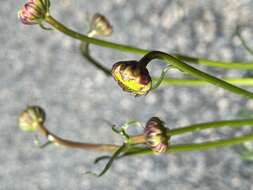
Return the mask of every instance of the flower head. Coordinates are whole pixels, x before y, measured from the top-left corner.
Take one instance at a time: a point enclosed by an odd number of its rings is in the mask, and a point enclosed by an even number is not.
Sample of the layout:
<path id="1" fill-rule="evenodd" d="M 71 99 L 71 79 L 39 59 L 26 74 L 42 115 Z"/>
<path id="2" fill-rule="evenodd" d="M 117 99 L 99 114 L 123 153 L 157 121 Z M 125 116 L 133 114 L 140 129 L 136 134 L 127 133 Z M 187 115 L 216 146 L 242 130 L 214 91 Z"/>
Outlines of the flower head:
<path id="1" fill-rule="evenodd" d="M 144 130 L 144 135 L 146 139 L 146 143 L 149 148 L 156 154 L 158 154 L 166 152 L 168 148 L 169 142 L 168 144 L 169 138 L 167 135 L 167 130 L 164 126 L 164 122 L 162 121 L 157 117 L 152 117 L 147 123 Z"/>
<path id="2" fill-rule="evenodd" d="M 38 125 L 43 125 L 44 121 L 45 123 L 46 116 L 44 111 L 41 107 L 37 106 L 28 106 L 25 110 L 20 113 L 19 118 L 18 120 L 20 129 L 24 131 L 34 131 L 36 130 Z"/>
<path id="3" fill-rule="evenodd" d="M 35 24 L 41 24 L 41 23 L 45 17 L 49 10 L 50 4 L 49 0 L 28 0 L 18 13 L 18 17 L 22 23 L 30 25 Z"/>
<path id="4" fill-rule="evenodd" d="M 152 83 L 151 78 L 148 71 L 146 67 L 140 67 L 137 61 L 123 61 L 117 63 L 113 65 L 112 70 L 112 74 L 114 78 L 122 88 L 125 91 L 132 92 L 137 95 L 144 95 L 148 93 L 152 86 Z"/>
<path id="5" fill-rule="evenodd" d="M 90 25 L 91 29 L 90 35 L 91 33 L 92 35 L 93 36 L 97 35 L 104 36 L 108 36 L 112 34 L 112 26 L 105 16 L 102 15 L 98 13 L 96 13 L 92 18 Z"/>

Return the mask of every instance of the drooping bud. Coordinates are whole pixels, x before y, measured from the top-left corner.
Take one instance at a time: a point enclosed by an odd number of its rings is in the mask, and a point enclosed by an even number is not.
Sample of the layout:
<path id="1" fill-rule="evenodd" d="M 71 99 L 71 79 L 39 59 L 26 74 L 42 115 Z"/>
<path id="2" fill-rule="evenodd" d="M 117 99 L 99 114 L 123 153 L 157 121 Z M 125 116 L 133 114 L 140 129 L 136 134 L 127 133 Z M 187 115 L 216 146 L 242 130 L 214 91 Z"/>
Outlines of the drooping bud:
<path id="1" fill-rule="evenodd" d="M 18 121 L 20 129 L 24 131 L 34 131 L 36 130 L 38 125 L 43 125 L 44 121 L 45 123 L 46 116 L 44 111 L 41 107 L 37 106 L 28 106 L 25 110 L 20 113 Z"/>
<path id="2" fill-rule="evenodd" d="M 18 13 L 18 17 L 23 24 L 29 24 L 27 25 L 37 24 L 41 24 L 49 10 L 50 4 L 49 0 L 28 0 Z"/>
<path id="3" fill-rule="evenodd" d="M 89 36 L 92 37 L 97 35 L 98 36 L 108 36 L 112 34 L 112 26 L 105 16 L 102 15 L 98 13 L 96 13 L 92 18 L 90 25 L 91 31 Z"/>
<path id="4" fill-rule="evenodd" d="M 124 91 L 132 92 L 138 96 L 139 95 L 144 95 L 148 93 L 152 86 L 152 83 L 151 78 L 148 71 L 146 67 L 140 67 L 137 61 L 123 61 L 117 63 L 113 65 L 112 70 L 112 75 L 113 77 L 118 83 Z"/>
<path id="5" fill-rule="evenodd" d="M 152 117 L 147 123 L 144 129 L 144 135 L 146 139 L 146 145 L 156 154 L 158 154 L 166 152 L 168 148 L 169 144 L 169 138 L 167 135 L 167 131 L 168 129 L 164 127 L 164 122 L 162 121 L 157 117 Z"/>

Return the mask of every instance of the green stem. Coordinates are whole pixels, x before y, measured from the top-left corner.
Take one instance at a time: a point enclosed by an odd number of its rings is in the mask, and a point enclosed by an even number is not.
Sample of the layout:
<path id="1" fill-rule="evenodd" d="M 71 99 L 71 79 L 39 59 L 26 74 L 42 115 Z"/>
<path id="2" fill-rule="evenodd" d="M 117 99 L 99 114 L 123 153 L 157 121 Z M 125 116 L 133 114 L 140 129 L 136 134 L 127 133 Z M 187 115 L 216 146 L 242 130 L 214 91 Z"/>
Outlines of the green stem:
<path id="1" fill-rule="evenodd" d="M 189 132 L 196 132 L 207 129 L 214 128 L 219 128 L 224 126 L 235 127 L 240 127 L 244 125 L 253 125 L 253 119 L 245 119 L 243 120 L 229 120 L 219 121 L 203 123 L 190 125 L 185 127 L 169 130 L 167 134 L 169 135 L 167 136 L 173 136 L 178 135 Z"/>
<path id="2" fill-rule="evenodd" d="M 228 69 L 238 69 L 249 70 L 253 69 L 253 61 L 247 62 L 234 62 L 216 61 L 210 60 L 203 58 L 196 58 L 177 54 L 177 55 L 174 56 L 184 61 L 196 64 L 198 64 L 213 67 L 218 67 Z"/>
<path id="3" fill-rule="evenodd" d="M 228 139 L 222 140 L 213 141 L 202 143 L 193 144 L 189 144 L 171 145 L 168 150 L 167 153 L 174 153 L 190 151 L 204 151 L 213 148 L 220 148 L 226 146 L 230 146 L 243 143 L 249 141 L 253 141 L 253 134 L 248 134 L 250 135 L 245 135 L 240 137 L 236 137 Z M 135 148 L 135 149 L 127 151 L 126 153 L 122 155 L 122 157 L 136 155 L 143 155 L 152 154 L 154 153 L 150 150 L 146 148 Z"/>
<path id="4" fill-rule="evenodd" d="M 250 92 L 228 83 L 222 80 L 194 68 L 181 61 L 175 57 L 172 56 L 163 52 L 157 51 L 152 51 L 147 54 L 139 61 L 139 65 L 145 68 L 147 64 L 154 59 L 160 58 L 161 59 L 166 61 L 170 64 L 182 71 L 187 73 L 193 76 L 194 77 L 201 79 L 227 90 L 239 95 L 247 97 L 251 99 L 253 99 L 253 93 Z"/>
<path id="5" fill-rule="evenodd" d="M 194 79 L 186 79 L 170 78 L 166 77 L 168 78 L 163 78 L 162 81 L 163 84 L 175 85 L 182 86 L 201 86 L 210 84 L 207 81 Z M 91 56 L 89 51 L 88 44 L 84 43 L 82 43 L 80 48 L 83 56 L 91 63 L 96 67 L 102 71 L 108 76 L 111 76 L 111 71 L 100 63 L 94 58 Z M 253 84 L 253 79 L 251 78 L 224 78 L 220 79 L 223 80 L 231 84 L 245 86 L 252 86 Z M 156 82 L 159 81 L 160 78 L 156 77 L 152 77 L 152 81 Z"/>
<path id="6" fill-rule="evenodd" d="M 138 48 L 132 46 L 115 43 L 107 41 L 89 37 L 80 33 L 74 31 L 68 28 L 59 22 L 51 16 L 48 13 L 45 18 L 45 21 L 53 27 L 58 30 L 67 35 L 71 37 L 85 42 L 88 43 L 100 46 L 107 48 L 114 49 L 120 51 L 136 54 L 143 55 L 147 54 L 150 50 Z M 227 62 L 215 61 L 206 59 L 194 58 L 186 56 L 180 55 L 174 55 L 178 58 L 192 63 L 201 64 L 208 66 L 212 66 L 225 68 L 234 69 L 253 69 L 253 63 L 252 61 L 247 63 L 237 62 Z"/>
<path id="7" fill-rule="evenodd" d="M 202 86 L 210 84 L 207 81 L 195 79 L 187 79 L 171 78 L 167 77 L 163 79 L 162 84 L 174 85 L 179 86 Z M 253 78 L 223 78 L 220 80 L 223 80 L 231 84 L 243 86 L 252 86 L 253 84 Z M 156 82 L 160 78 L 156 77 L 152 77 L 152 81 Z"/>
<path id="8" fill-rule="evenodd" d="M 165 84 L 181 86 L 202 86 L 210 84 L 207 81 L 195 79 L 187 79 L 171 78 L 167 77 L 162 79 L 162 83 Z M 89 47 L 87 43 L 82 42 L 80 47 L 82 55 L 91 63 L 100 70 L 104 72 L 106 75 L 107 76 L 111 76 L 111 70 L 102 65 L 101 63 L 91 56 L 89 51 Z M 223 80 L 231 84 L 245 86 L 252 86 L 253 84 L 253 79 L 251 78 L 224 78 L 220 79 Z M 157 82 L 160 78 L 161 77 L 152 77 L 152 81 Z"/>
<path id="9" fill-rule="evenodd" d="M 213 129 L 223 127 L 225 126 L 230 127 L 239 127 L 247 125 L 253 125 L 253 119 L 242 119 L 240 120 L 228 120 L 209 122 L 196 124 L 190 125 L 183 127 L 174 129 L 170 129 L 167 131 L 167 135 L 171 137 L 173 136 L 180 135 L 185 133 L 194 132 L 198 132 L 207 129 Z M 143 134 L 139 134 L 141 135 L 138 135 L 130 137 L 130 141 L 132 141 L 136 143 L 134 144 L 144 144 L 146 140 L 145 141 L 145 137 Z"/>
<path id="10" fill-rule="evenodd" d="M 179 86 L 191 86 L 189 87 L 196 86 L 202 86 L 211 84 L 207 82 L 207 81 L 195 79 L 183 79 L 166 77 L 162 79 L 162 84 L 174 85 Z M 90 55 L 90 52 L 85 50 L 84 43 L 82 43 L 80 48 L 83 56 L 91 63 L 100 70 L 105 73 L 106 76 L 111 76 L 111 70 L 107 68 Z M 224 78 L 220 79 L 223 80 L 231 84 L 243 86 L 253 86 L 253 78 Z M 152 77 L 152 81 L 155 82 L 156 82 L 161 78 L 159 77 Z"/>
<path id="11" fill-rule="evenodd" d="M 114 43 L 107 41 L 89 37 L 80 33 L 74 31 L 66 27 L 62 24 L 56 20 L 51 16 L 46 14 L 45 21 L 56 29 L 67 35 L 71 37 L 85 42 L 88 43 L 100 46 L 117 50 L 121 51 L 126 52 L 143 55 L 150 51 L 147 50 L 138 48 L 136 48 L 131 46 Z"/>
<path id="12" fill-rule="evenodd" d="M 240 32 L 240 27 L 237 27 L 236 32 L 236 33 L 240 40 L 243 46 L 248 52 L 250 54 L 253 56 L 253 50 L 248 46 L 246 42 L 242 36 Z"/>
<path id="13" fill-rule="evenodd" d="M 106 76 L 111 76 L 111 71 L 105 67 L 93 58 L 90 54 L 89 48 L 89 44 L 84 42 L 83 41 L 80 45 L 80 49 L 83 56 L 98 69 L 102 71 L 103 71 Z"/>

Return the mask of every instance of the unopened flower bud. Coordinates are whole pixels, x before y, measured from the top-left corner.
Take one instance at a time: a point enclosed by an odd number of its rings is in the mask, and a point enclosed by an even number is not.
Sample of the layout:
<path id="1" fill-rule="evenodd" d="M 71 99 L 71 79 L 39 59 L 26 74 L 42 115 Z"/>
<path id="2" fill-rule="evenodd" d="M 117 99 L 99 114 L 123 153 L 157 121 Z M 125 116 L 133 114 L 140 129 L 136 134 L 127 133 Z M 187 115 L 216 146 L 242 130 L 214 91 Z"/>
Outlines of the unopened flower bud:
<path id="1" fill-rule="evenodd" d="M 30 106 L 25 109 L 25 110 L 20 113 L 19 118 L 18 120 L 20 129 L 24 131 L 34 131 L 36 130 L 38 125 L 43 125 L 44 121 L 45 123 L 46 116 L 44 111 L 41 107 L 37 106 Z"/>
<path id="2" fill-rule="evenodd" d="M 41 24 L 41 23 L 44 19 L 46 14 L 48 13 L 50 4 L 49 0 L 28 0 L 18 13 L 18 17 L 22 23 L 30 25 L 35 24 Z"/>
<path id="3" fill-rule="evenodd" d="M 144 130 L 144 134 L 146 139 L 146 145 L 156 154 L 158 154 L 163 153 L 167 151 L 169 145 L 168 140 L 169 142 L 169 138 L 167 135 L 167 131 L 168 129 L 164 127 L 164 122 L 162 121 L 157 117 L 152 117 L 147 123 Z"/>
<path id="4" fill-rule="evenodd" d="M 147 69 L 147 68 L 139 66 L 137 61 L 123 61 L 117 63 L 113 65 L 112 70 L 112 75 L 113 77 L 118 83 L 122 88 L 125 91 L 131 92 L 137 95 L 144 95 L 148 93 L 152 86 L 152 83 L 151 78 Z"/>
<path id="5" fill-rule="evenodd" d="M 91 29 L 90 36 L 92 33 L 92 36 L 98 35 L 99 36 L 108 36 L 112 34 L 112 27 L 110 23 L 105 16 L 102 15 L 98 13 L 96 13 L 93 17 L 90 24 Z"/>

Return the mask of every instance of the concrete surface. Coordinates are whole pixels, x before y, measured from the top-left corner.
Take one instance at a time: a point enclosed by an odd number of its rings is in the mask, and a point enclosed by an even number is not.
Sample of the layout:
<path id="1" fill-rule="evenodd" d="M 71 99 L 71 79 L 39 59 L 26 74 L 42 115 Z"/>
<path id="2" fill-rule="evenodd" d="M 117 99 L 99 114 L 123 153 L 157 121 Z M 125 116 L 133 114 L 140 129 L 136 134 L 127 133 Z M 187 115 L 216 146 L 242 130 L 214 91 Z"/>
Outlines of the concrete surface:
<path id="1" fill-rule="evenodd" d="M 118 143 L 122 140 L 113 133 L 103 119 L 119 125 L 131 119 L 136 119 L 144 123 L 152 116 L 160 116 L 171 129 L 193 123 L 237 118 L 241 109 L 253 111 L 253 102 L 212 86 L 197 88 L 163 86 L 145 97 L 135 98 L 129 94 L 122 92 L 113 80 L 105 76 L 81 57 L 78 48 L 79 42 L 61 34 L 56 31 L 44 31 L 36 26 L 25 26 L 17 20 L 17 11 L 26 0 L 2 0 L 0 8 L 0 64 L 0 164 L 0 190 L 30 190 L 39 189 L 43 190 L 64 189 L 102 190 L 107 189 L 135 190 L 139 189 L 202 190 L 253 190 L 253 164 L 240 160 L 240 151 L 239 146 L 203 152 L 185 153 L 173 155 L 133 157 L 117 161 L 106 175 L 100 179 L 81 174 L 88 170 L 98 171 L 105 165 L 92 166 L 93 159 L 103 154 L 59 148 L 52 146 L 42 150 L 36 148 L 33 142 L 34 135 L 20 131 L 17 126 L 18 113 L 28 105 L 40 105 L 47 111 L 46 125 L 49 129 L 63 137 L 84 141 L 103 143 Z M 85 32 L 87 13 L 91 15 L 96 12 L 106 15 L 111 21 L 114 27 L 114 34 L 107 40 L 170 52 L 223 60 L 250 60 L 250 56 L 240 44 L 238 38 L 234 36 L 235 27 L 239 23 L 243 28 L 243 35 L 248 42 L 253 40 L 253 0 L 204 0 L 173 1 L 169 0 L 143 1 L 137 0 L 92 0 L 52 0 L 51 14 L 76 31 Z M 173 143 L 200 142 L 252 132 L 249 128 L 245 127 L 239 130 L 226 129 L 205 131 L 198 134 L 189 134 L 179 138 L 172 139 Z M 126 54 L 93 46 L 93 55 L 110 68 L 115 61 L 138 58 L 139 56 Z M 198 67 L 217 76 L 246 76 L 251 72 Z M 153 74 L 159 74 L 162 64 L 156 61 L 151 67 Z M 170 75 L 181 76 L 177 71 Z M 142 131 L 138 129 L 133 132 Z"/>

